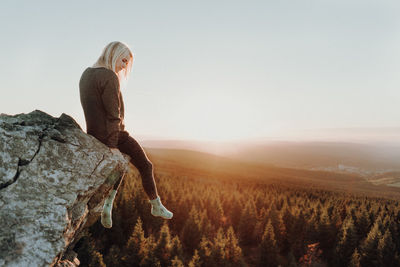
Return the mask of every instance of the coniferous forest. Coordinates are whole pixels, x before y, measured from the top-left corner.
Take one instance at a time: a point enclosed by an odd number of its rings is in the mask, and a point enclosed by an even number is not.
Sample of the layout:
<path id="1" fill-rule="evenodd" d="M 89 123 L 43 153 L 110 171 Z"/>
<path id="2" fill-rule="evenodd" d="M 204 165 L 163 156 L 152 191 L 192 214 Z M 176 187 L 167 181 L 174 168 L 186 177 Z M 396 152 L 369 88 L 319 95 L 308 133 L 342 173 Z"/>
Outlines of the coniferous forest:
<path id="1" fill-rule="evenodd" d="M 400 210 L 399 201 L 394 198 L 361 195 L 307 186 L 293 185 L 266 179 L 241 179 L 233 177 L 218 177 L 184 174 L 172 168 L 157 171 L 156 165 L 155 175 L 159 193 L 165 206 L 175 214 L 171 221 L 153 217 L 150 213 L 150 205 L 142 188 L 140 177 L 134 169 L 125 177 L 114 203 L 113 218 L 113 228 L 104 229 L 98 220 L 90 229 L 88 235 L 80 240 L 75 247 L 82 266 L 293 266 L 400 266 Z"/>

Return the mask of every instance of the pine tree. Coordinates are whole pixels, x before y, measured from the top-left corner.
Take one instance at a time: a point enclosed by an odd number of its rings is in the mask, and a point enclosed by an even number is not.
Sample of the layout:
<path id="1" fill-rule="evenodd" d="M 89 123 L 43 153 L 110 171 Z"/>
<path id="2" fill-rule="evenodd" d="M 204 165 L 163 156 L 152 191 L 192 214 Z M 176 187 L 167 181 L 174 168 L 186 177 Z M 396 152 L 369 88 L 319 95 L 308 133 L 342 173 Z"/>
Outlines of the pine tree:
<path id="1" fill-rule="evenodd" d="M 118 246 L 114 245 L 112 245 L 105 257 L 104 260 L 106 266 L 120 266 L 122 265 L 121 258 L 121 251 Z M 133 266 L 132 264 L 131 266 Z"/>
<path id="2" fill-rule="evenodd" d="M 279 248 L 279 252 L 285 254 L 289 252 L 290 248 L 289 238 L 288 231 L 286 227 L 285 220 L 283 217 L 283 213 L 280 213 L 278 217 L 279 222 L 278 225 L 278 229 L 274 229 L 275 237 L 275 238 L 277 242 L 277 247 Z"/>
<path id="3" fill-rule="evenodd" d="M 200 267 L 202 266 L 201 263 L 200 257 L 198 253 L 198 252 L 197 248 L 194 252 L 194 254 L 191 260 L 188 265 L 190 267 Z"/>
<path id="4" fill-rule="evenodd" d="M 392 238 L 392 235 L 389 229 L 387 229 L 384 234 L 382 238 L 378 240 L 378 247 L 377 247 L 379 255 L 379 264 L 382 266 L 394 266 L 399 263 L 398 258 L 398 253 L 395 245 Z"/>
<path id="5" fill-rule="evenodd" d="M 183 258 L 184 253 L 183 252 L 182 245 L 178 236 L 175 236 L 171 241 L 171 253 L 170 251 L 171 257 L 173 257 L 177 256 L 179 258 Z"/>
<path id="6" fill-rule="evenodd" d="M 140 266 L 143 267 L 161 267 L 161 264 L 159 260 L 156 256 L 154 252 L 157 245 L 157 243 L 155 240 L 153 235 L 150 235 L 146 240 L 146 242 L 141 250 L 141 254 L 142 258 L 140 262 Z"/>
<path id="7" fill-rule="evenodd" d="M 212 244 L 212 256 L 217 265 L 225 265 L 226 257 L 226 250 L 225 252 L 226 241 L 224 237 L 224 233 L 222 228 L 219 228 L 217 233 Z"/>
<path id="8" fill-rule="evenodd" d="M 361 256 L 357 248 L 356 248 L 353 254 L 352 255 L 349 266 L 352 267 L 361 267 L 361 261 L 360 263 L 361 257 Z"/>
<path id="9" fill-rule="evenodd" d="M 234 263 L 239 263 L 242 259 L 242 250 L 239 245 L 238 240 L 235 234 L 234 230 L 232 226 L 230 226 L 227 231 L 226 244 L 226 249 L 227 259 Z"/>
<path id="10" fill-rule="evenodd" d="M 90 234 L 84 238 L 77 252 L 81 255 L 80 258 L 81 265 L 86 266 L 96 267 L 98 266 L 103 267 L 107 266 L 104 263 L 103 256 L 101 253 L 96 250 L 94 242 Z"/>
<path id="11" fill-rule="evenodd" d="M 221 202 L 219 198 L 215 198 L 212 202 L 211 207 L 208 208 L 208 216 L 209 220 L 213 223 L 215 227 L 219 227 L 223 225 L 225 216 L 224 215 L 224 211 Z"/>
<path id="12" fill-rule="evenodd" d="M 260 219 L 258 218 L 255 224 L 254 230 L 253 233 L 253 239 L 258 245 L 261 242 L 262 236 L 264 232 L 265 228 L 264 218 L 262 219 Z"/>
<path id="13" fill-rule="evenodd" d="M 341 204 L 341 205 L 339 209 L 339 214 L 342 222 L 343 221 L 344 221 L 347 215 L 347 212 L 346 203 L 345 203 Z"/>
<path id="14" fill-rule="evenodd" d="M 190 212 L 188 220 L 187 220 L 183 229 L 183 234 L 182 241 L 188 253 L 193 253 L 194 249 L 196 249 L 201 239 L 202 228 L 200 216 L 196 208 L 193 206 Z"/>
<path id="15" fill-rule="evenodd" d="M 360 262 L 362 266 L 367 266 L 365 267 L 372 266 L 378 266 L 379 256 L 376 252 L 378 244 L 378 242 L 382 235 L 380 231 L 380 220 L 377 220 L 374 224 L 367 236 L 365 240 L 363 242 L 360 249 L 361 255 Z"/>
<path id="16" fill-rule="evenodd" d="M 334 227 L 331 223 L 328 215 L 326 211 L 325 211 L 321 213 L 320 221 L 317 227 L 318 234 L 319 246 L 322 251 L 323 254 L 329 261 L 333 261 L 331 259 L 332 255 L 332 251 L 335 241 L 336 235 Z"/>
<path id="17" fill-rule="evenodd" d="M 292 245 L 291 245 L 293 256 L 296 258 L 300 258 L 306 252 L 305 247 L 306 222 L 306 220 L 302 210 L 301 210 L 295 220 L 291 233 L 288 234 L 289 239 L 293 240 L 291 241 Z"/>
<path id="18" fill-rule="evenodd" d="M 120 187 L 119 191 L 123 191 L 117 194 L 115 202 L 117 207 L 117 209 L 114 208 L 114 213 L 120 214 L 119 220 L 114 220 L 116 224 L 120 222 L 122 230 L 121 247 L 126 244 L 127 240 L 131 235 L 132 230 L 132 226 L 135 225 L 139 216 L 138 212 L 134 205 L 134 201 L 133 196 L 136 194 L 132 194 L 135 188 L 130 188 L 127 184 L 127 178 L 126 176 Z"/>
<path id="19" fill-rule="evenodd" d="M 184 265 L 182 261 L 176 256 L 171 260 L 171 264 L 170 267 L 184 267 Z"/>
<path id="20" fill-rule="evenodd" d="M 267 218 L 269 218 L 271 221 L 272 225 L 274 229 L 278 229 L 279 227 L 280 220 L 279 218 L 279 214 L 276 208 L 276 207 L 275 203 L 273 203 L 270 208 Z"/>
<path id="21" fill-rule="evenodd" d="M 245 208 L 240 218 L 239 224 L 238 226 L 238 230 L 240 238 L 240 243 L 244 246 L 250 245 L 254 243 L 253 236 L 253 234 L 257 217 L 256 215 L 254 202 L 250 199 L 246 204 Z"/>
<path id="22" fill-rule="evenodd" d="M 349 263 L 351 259 L 352 255 L 354 251 L 357 246 L 358 241 L 357 240 L 357 235 L 352 217 L 348 217 L 345 221 L 342 226 L 340 237 L 340 239 L 337 244 L 336 249 L 335 251 L 337 256 L 336 258 L 339 266 L 347 266 Z"/>
<path id="23" fill-rule="evenodd" d="M 238 196 L 238 194 L 234 194 L 234 198 L 232 202 L 232 207 L 230 212 L 230 216 L 232 223 L 232 225 L 236 231 L 238 229 L 241 216 L 243 211 L 242 212 L 243 208 L 244 205 Z"/>
<path id="24" fill-rule="evenodd" d="M 262 239 L 262 241 L 259 248 L 260 250 L 258 266 L 277 266 L 278 260 L 277 262 L 279 252 L 275 238 L 274 230 L 272 226 L 271 220 L 268 220 Z"/>
<path id="25" fill-rule="evenodd" d="M 314 243 L 319 241 L 319 235 L 318 231 L 319 219 L 317 221 L 317 218 L 315 214 L 312 214 L 311 218 L 308 220 L 305 226 L 306 238 L 310 243 Z"/>
<path id="26" fill-rule="evenodd" d="M 284 223 L 285 224 L 285 228 L 289 237 L 293 237 L 291 236 L 295 233 L 293 233 L 294 227 L 295 222 L 294 217 L 287 207 L 286 207 L 282 213 L 282 220 Z"/>
<path id="27" fill-rule="evenodd" d="M 266 223 L 266 218 L 268 218 L 268 213 L 265 207 L 261 207 L 259 211 L 256 215 L 257 217 L 257 221 L 256 221 L 253 233 L 253 238 L 256 243 L 257 244 L 259 244 L 261 242 L 262 236 L 263 235 Z M 259 198 L 257 199 L 260 199 L 260 195 Z"/>
<path id="28" fill-rule="evenodd" d="M 217 265 L 215 261 L 213 256 L 216 254 L 213 250 L 213 244 L 207 238 L 203 236 L 200 243 L 199 248 L 199 256 L 203 267 L 204 266 L 215 266 Z"/>
<path id="29" fill-rule="evenodd" d="M 106 267 L 105 263 L 104 265 L 103 257 L 101 253 L 97 251 L 93 251 L 93 253 L 91 253 L 91 258 L 88 266 L 91 267 Z"/>
<path id="30" fill-rule="evenodd" d="M 126 265 L 135 266 L 139 266 L 140 262 L 147 253 L 146 240 L 142 226 L 142 222 L 140 218 L 141 217 L 139 217 L 130 238 L 128 240 L 125 250 L 125 255 L 122 259 L 122 260 Z"/>
<path id="31" fill-rule="evenodd" d="M 165 222 L 160 231 L 160 235 L 155 248 L 154 253 L 155 257 L 159 259 L 162 266 L 167 266 L 167 265 L 170 261 L 171 255 L 170 255 L 172 244 L 171 246 L 171 241 L 169 229 L 169 228 L 167 224 Z"/>
<path id="32" fill-rule="evenodd" d="M 357 232 L 360 239 L 362 239 L 368 234 L 368 230 L 370 225 L 370 222 L 368 216 L 365 212 L 363 212 L 357 217 L 356 217 L 354 221 L 356 226 Z"/>

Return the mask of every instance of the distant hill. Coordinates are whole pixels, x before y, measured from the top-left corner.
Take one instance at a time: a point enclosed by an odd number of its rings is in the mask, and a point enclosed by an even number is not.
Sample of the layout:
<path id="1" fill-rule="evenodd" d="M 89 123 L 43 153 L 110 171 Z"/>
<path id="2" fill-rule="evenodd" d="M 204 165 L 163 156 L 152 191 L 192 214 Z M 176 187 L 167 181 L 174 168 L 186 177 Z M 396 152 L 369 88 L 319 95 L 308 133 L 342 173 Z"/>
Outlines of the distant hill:
<path id="1" fill-rule="evenodd" d="M 311 187 L 342 191 L 361 194 L 366 194 L 370 196 L 380 196 L 400 198 L 400 188 L 383 185 L 378 185 L 367 182 L 364 178 L 359 175 L 354 174 L 338 173 L 326 171 L 315 171 L 302 169 L 278 167 L 263 163 L 252 163 L 226 157 L 219 156 L 208 153 L 187 150 L 173 149 L 163 149 L 147 148 L 148 155 L 155 165 L 156 173 L 161 174 L 176 175 L 182 177 L 186 177 L 202 179 L 226 180 L 247 179 L 253 183 L 257 180 L 264 182 Z"/>
<path id="2" fill-rule="evenodd" d="M 249 162 L 267 164 L 271 164 L 282 167 L 301 168 L 309 169 L 314 168 L 337 168 L 341 165 L 354 167 L 369 171 L 385 170 L 390 171 L 400 170 L 400 147 L 380 144 L 369 145 L 365 144 L 338 142 L 250 142 L 244 143 L 224 142 L 226 143 L 216 142 L 182 141 L 176 140 L 146 140 L 141 142 L 147 147 L 154 148 L 183 149 L 204 152 Z"/>
<path id="3" fill-rule="evenodd" d="M 267 144 L 256 144 L 242 147 L 236 154 L 230 154 L 234 158 L 241 158 L 247 161 L 260 162 L 266 162 L 281 166 L 303 168 L 337 167 L 343 165 L 355 167 L 367 170 L 392 169 L 400 169 L 400 147 L 393 147 L 352 143 L 315 142 L 278 142 Z"/>

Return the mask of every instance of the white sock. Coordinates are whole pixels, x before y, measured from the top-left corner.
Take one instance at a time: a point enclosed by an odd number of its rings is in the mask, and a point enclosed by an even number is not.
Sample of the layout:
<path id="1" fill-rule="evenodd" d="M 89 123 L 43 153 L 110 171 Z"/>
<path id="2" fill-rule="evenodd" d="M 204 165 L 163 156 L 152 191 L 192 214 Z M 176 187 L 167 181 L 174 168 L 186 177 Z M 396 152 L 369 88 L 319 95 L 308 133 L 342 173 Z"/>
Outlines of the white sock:
<path id="1" fill-rule="evenodd" d="M 105 199 L 101 216 L 101 221 L 102 225 L 106 228 L 111 228 L 112 226 L 112 212 L 113 202 L 117 191 L 113 189 L 114 190 L 111 190 L 107 198 Z"/>
<path id="2" fill-rule="evenodd" d="M 151 204 L 152 205 L 151 212 L 152 215 L 157 217 L 161 217 L 165 219 L 170 219 L 173 217 L 173 213 L 166 209 L 161 202 L 159 195 L 157 198 L 149 201 Z"/>

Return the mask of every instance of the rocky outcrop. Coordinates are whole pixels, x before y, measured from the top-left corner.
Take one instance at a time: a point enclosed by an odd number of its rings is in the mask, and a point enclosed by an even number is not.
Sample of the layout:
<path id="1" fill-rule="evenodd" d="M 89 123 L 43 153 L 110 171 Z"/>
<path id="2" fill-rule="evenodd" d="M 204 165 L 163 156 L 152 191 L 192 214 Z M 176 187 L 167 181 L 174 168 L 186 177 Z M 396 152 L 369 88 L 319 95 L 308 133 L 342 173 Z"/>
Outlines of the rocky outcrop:
<path id="1" fill-rule="evenodd" d="M 12 116 L 1 114 L 0 119 L 0 266 L 73 266 L 73 261 L 61 261 L 64 256 L 74 254 L 67 248 L 80 237 L 83 230 L 98 219 L 101 211 L 104 199 L 112 187 L 127 170 L 129 161 L 128 156 L 118 153 L 114 154 L 104 145 L 93 137 L 84 133 L 76 122 L 70 116 L 63 114 L 58 119 L 40 111 L 34 111 L 30 113 Z"/>

